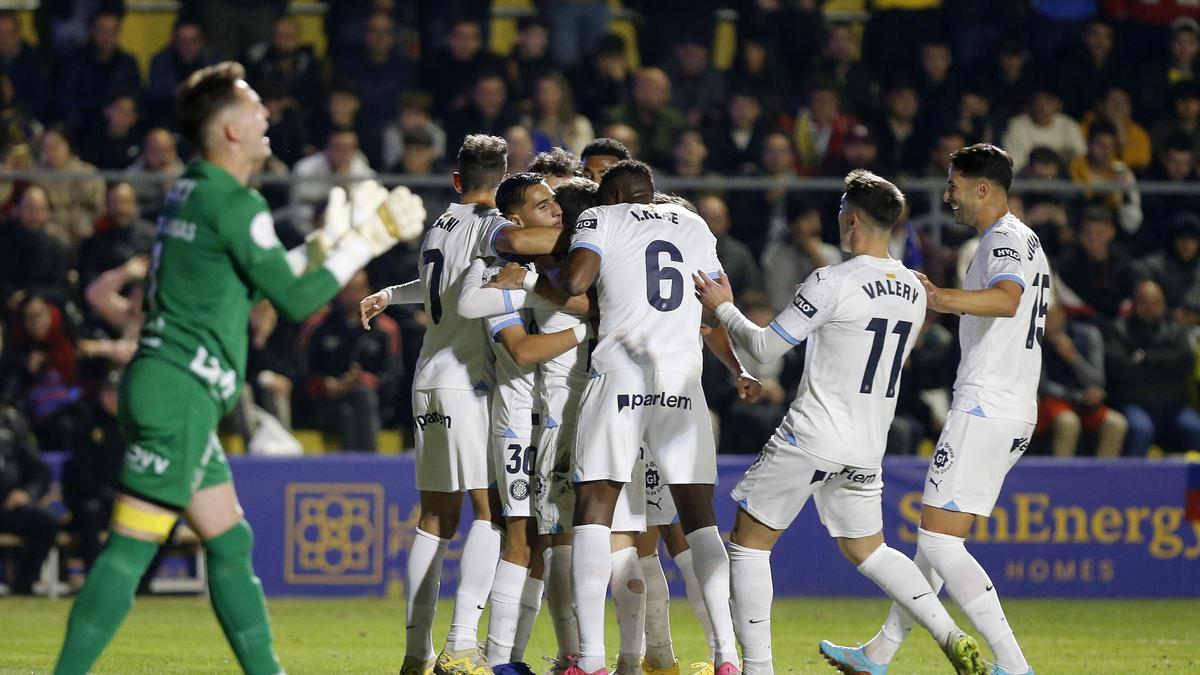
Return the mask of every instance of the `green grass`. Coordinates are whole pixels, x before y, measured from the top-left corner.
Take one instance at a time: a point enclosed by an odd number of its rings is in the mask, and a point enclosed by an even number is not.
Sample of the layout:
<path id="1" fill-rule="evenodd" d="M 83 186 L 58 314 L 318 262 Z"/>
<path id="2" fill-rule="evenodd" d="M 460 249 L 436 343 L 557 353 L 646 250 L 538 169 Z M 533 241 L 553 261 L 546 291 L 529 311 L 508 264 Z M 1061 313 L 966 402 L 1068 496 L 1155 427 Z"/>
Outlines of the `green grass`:
<path id="1" fill-rule="evenodd" d="M 1200 631 L 1196 631 L 1194 619 L 1200 612 L 1200 600 L 1140 601 L 1009 600 L 1005 610 L 1030 661 L 1040 674 L 1200 672 Z M 343 600 L 274 599 L 269 602 L 279 653 L 289 673 L 396 673 L 403 655 L 403 607 L 401 601 L 377 599 Z M 94 672 L 101 673 L 230 673 L 238 671 L 205 598 L 145 598 L 140 601 Z M 833 673 L 816 654 L 816 645 L 822 637 L 844 644 L 868 639 L 883 621 L 888 604 L 881 600 L 821 598 L 779 600 L 775 606 L 774 645 L 778 673 Z M 0 673 L 49 672 L 60 646 L 70 600 L 0 599 Z M 918 630 L 893 662 L 892 673 L 947 673 L 949 668 L 931 639 Z M 685 666 L 704 657 L 705 641 L 686 601 L 675 601 L 672 616 L 676 648 Z M 528 654 L 541 669 L 540 656 L 553 653 L 552 630 L 543 610 Z M 450 606 L 446 602 L 439 608 L 435 645 L 445 636 Z M 610 654 L 615 654 L 615 625 L 609 625 Z"/>

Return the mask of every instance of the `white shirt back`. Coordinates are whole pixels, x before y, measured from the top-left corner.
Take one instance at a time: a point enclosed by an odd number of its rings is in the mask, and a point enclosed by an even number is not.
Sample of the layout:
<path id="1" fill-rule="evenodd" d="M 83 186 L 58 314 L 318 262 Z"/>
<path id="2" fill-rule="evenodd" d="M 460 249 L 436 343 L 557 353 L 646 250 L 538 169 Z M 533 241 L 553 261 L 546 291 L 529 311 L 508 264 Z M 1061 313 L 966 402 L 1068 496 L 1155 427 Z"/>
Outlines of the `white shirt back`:
<path id="1" fill-rule="evenodd" d="M 916 342 L 926 314 L 926 293 L 914 274 L 895 259 L 858 256 L 850 260 L 814 271 L 797 291 L 791 303 L 769 327 L 794 346 L 807 338 L 804 372 L 795 398 L 778 431 L 785 439 L 809 453 L 835 463 L 862 468 L 879 468 L 886 448 L 887 434 L 893 419 L 903 366 Z"/>
<path id="2" fill-rule="evenodd" d="M 496 210 L 472 204 L 452 204 L 427 230 L 421 249 L 422 254 L 419 276 L 428 292 L 425 302 L 425 310 L 429 320 L 414 377 L 414 389 L 473 389 L 490 387 L 490 370 L 491 350 L 487 343 L 488 337 L 482 322 L 477 319 L 465 319 L 459 315 L 457 305 L 463 276 L 477 256 L 495 256 L 494 239 L 497 232 L 512 224 Z"/>
<path id="3" fill-rule="evenodd" d="M 570 248 L 587 248 L 602 256 L 597 282 L 600 323 L 597 345 L 592 356 L 592 369 L 600 373 L 631 367 L 653 370 L 682 372 L 699 378 L 702 367 L 702 347 L 699 333 L 702 307 L 694 295 L 691 274 L 697 270 L 715 276 L 721 269 L 716 253 L 716 240 L 701 217 L 675 204 L 619 204 L 588 209 L 578 219 Z"/>
<path id="4" fill-rule="evenodd" d="M 488 332 L 494 358 L 496 387 L 493 396 L 493 410 L 499 405 L 500 417 L 506 421 L 521 417 L 526 421 L 530 420 L 529 413 L 533 406 L 535 381 L 538 369 L 537 365 L 523 366 L 516 362 L 501 341 L 499 335 L 504 329 L 514 326 L 520 326 L 530 335 L 538 332 L 531 310 L 527 307 L 504 314 L 488 317 L 483 320 Z M 501 268 L 494 266 L 486 269 L 483 276 L 485 283 L 498 274 Z M 498 421 L 494 415 L 493 422 Z"/>
<path id="5" fill-rule="evenodd" d="M 986 290 L 1005 280 L 1016 282 L 1024 289 L 1016 315 L 1012 318 L 963 316 L 959 328 L 961 358 L 956 378 L 952 408 L 982 417 L 1014 420 L 1033 423 L 1037 420 L 1037 389 L 1041 372 L 1042 346 L 1046 313 L 1052 300 L 1050 285 L 1050 267 L 1036 235 L 1010 212 L 984 231 L 964 279 L 964 290 Z"/>

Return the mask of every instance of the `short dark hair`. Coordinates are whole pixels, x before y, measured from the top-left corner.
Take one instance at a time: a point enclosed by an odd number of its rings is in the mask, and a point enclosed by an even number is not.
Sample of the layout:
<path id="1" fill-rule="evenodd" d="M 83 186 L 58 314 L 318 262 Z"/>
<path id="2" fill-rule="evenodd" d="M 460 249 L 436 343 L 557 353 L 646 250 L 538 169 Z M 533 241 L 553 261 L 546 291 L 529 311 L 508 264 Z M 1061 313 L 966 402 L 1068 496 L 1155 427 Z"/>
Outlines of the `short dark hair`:
<path id="1" fill-rule="evenodd" d="M 972 179 L 985 179 L 1002 188 L 1007 192 L 1011 187 L 1013 176 L 1013 162 L 1011 156 L 1001 148 L 989 143 L 977 143 L 960 149 L 951 154 L 951 166 L 965 176 Z"/>
<path id="2" fill-rule="evenodd" d="M 536 172 L 545 176 L 564 176 L 568 177 L 578 175 L 580 164 L 580 159 L 567 150 L 561 147 L 555 147 L 549 151 L 538 153 L 532 160 L 526 170 Z"/>
<path id="3" fill-rule="evenodd" d="M 1093 222 L 1105 223 L 1115 227 L 1116 223 L 1116 217 L 1111 208 L 1103 205 L 1094 203 L 1087 206 L 1083 211 L 1080 221 L 1080 223 Z"/>
<path id="4" fill-rule="evenodd" d="M 844 179 L 844 192 L 847 205 L 866 215 L 870 221 L 881 229 L 890 230 L 899 218 L 903 209 L 905 201 L 904 195 L 895 185 L 883 178 L 867 170 L 853 170 Z"/>
<path id="5" fill-rule="evenodd" d="M 226 107 L 236 102 L 237 96 L 236 83 L 246 77 L 245 69 L 239 62 L 225 61 L 199 70 L 193 73 L 180 88 L 177 98 L 177 107 L 181 132 L 186 139 L 202 150 L 206 149 L 205 130 L 211 120 Z"/>
<path id="6" fill-rule="evenodd" d="M 529 188 L 543 182 L 544 178 L 542 174 L 528 171 L 508 175 L 499 185 L 496 195 L 496 205 L 502 214 L 509 216 L 524 205 L 525 195 Z"/>
<path id="7" fill-rule="evenodd" d="M 1087 138 L 1089 141 L 1098 136 L 1103 135 L 1109 135 L 1117 138 L 1118 134 L 1116 127 L 1112 123 L 1105 119 L 1097 119 L 1092 122 L 1088 129 Z"/>
<path id="8" fill-rule="evenodd" d="M 503 138 L 484 134 L 471 134 L 465 138 L 457 154 L 457 168 L 464 192 L 472 192 L 498 186 L 505 175 L 507 164 L 507 144 Z"/>
<path id="9" fill-rule="evenodd" d="M 583 212 L 598 205 L 598 184 L 585 177 L 576 177 L 559 184 L 555 191 L 555 199 L 563 211 L 562 218 L 564 228 L 573 228 L 575 223 Z"/>
<path id="10" fill-rule="evenodd" d="M 580 155 L 580 159 L 584 160 L 592 156 L 611 156 L 619 158 L 619 160 L 626 160 L 631 159 L 631 154 L 625 145 L 617 139 L 606 137 L 601 137 L 588 142 L 585 146 Z"/>
<path id="11" fill-rule="evenodd" d="M 651 195 L 655 192 L 652 171 L 648 165 L 640 161 L 632 159 L 626 159 L 618 162 L 605 171 L 601 179 L 599 191 L 610 193 L 616 189 L 621 189 L 624 194 L 631 194 L 637 192 L 644 192 Z"/>

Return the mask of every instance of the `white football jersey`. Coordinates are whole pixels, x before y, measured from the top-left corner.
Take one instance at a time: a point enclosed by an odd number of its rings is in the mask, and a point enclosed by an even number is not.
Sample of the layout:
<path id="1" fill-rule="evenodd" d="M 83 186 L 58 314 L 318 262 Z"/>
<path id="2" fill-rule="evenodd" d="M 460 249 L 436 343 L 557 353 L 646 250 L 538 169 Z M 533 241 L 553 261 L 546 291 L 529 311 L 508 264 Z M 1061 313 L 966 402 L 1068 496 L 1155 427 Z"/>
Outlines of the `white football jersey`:
<path id="1" fill-rule="evenodd" d="M 425 302 L 425 310 L 429 320 L 414 377 L 414 389 L 483 389 L 491 386 L 490 367 L 491 351 L 487 343 L 488 337 L 482 322 L 477 319 L 465 319 L 459 315 L 457 307 L 463 276 L 477 256 L 495 256 L 494 239 L 497 232 L 512 224 L 496 210 L 473 204 L 452 204 L 427 230 L 421 248 L 422 255 L 419 276 L 428 292 Z"/>
<path id="2" fill-rule="evenodd" d="M 498 433 L 512 432 L 514 423 L 520 426 L 516 431 L 527 433 L 533 404 L 536 375 L 538 370 L 536 365 L 524 366 L 518 365 L 500 340 L 499 333 L 506 328 L 520 325 L 529 335 L 539 332 L 529 309 L 518 309 L 502 315 L 488 317 L 483 320 L 487 329 L 494 357 L 496 386 L 493 395 L 493 428 Z M 500 271 L 500 267 L 490 267 L 484 273 L 484 284 Z"/>
<path id="3" fill-rule="evenodd" d="M 879 468 L 886 448 L 887 434 L 893 419 L 903 366 L 916 342 L 926 314 L 926 293 L 914 274 L 897 260 L 860 255 L 848 261 L 814 271 L 796 292 L 791 303 L 769 326 L 793 346 L 807 339 L 804 370 L 797 395 L 777 432 L 784 440 L 821 459 L 857 468 Z"/>
<path id="4" fill-rule="evenodd" d="M 1037 422 L 1037 389 L 1040 378 L 1045 317 L 1052 299 L 1050 267 L 1036 235 L 1013 214 L 1008 213 L 983 233 L 977 250 L 968 267 L 963 286 L 966 291 L 987 289 L 1004 280 L 1016 282 L 1024 289 L 1016 315 L 1010 318 L 962 316 L 959 328 L 961 358 L 955 382 L 952 408 L 982 417 Z"/>
<path id="5" fill-rule="evenodd" d="M 691 275 L 698 270 L 713 276 L 722 270 L 716 252 L 716 241 L 703 220 L 688 209 L 672 204 L 621 204 L 591 208 L 579 216 L 570 249 L 587 248 L 602 256 L 597 282 L 600 323 L 597 345 L 592 356 L 592 370 L 602 373 L 634 366 L 649 370 L 682 372 L 699 378 L 702 366 L 700 327 L 702 308 L 694 293 Z"/>

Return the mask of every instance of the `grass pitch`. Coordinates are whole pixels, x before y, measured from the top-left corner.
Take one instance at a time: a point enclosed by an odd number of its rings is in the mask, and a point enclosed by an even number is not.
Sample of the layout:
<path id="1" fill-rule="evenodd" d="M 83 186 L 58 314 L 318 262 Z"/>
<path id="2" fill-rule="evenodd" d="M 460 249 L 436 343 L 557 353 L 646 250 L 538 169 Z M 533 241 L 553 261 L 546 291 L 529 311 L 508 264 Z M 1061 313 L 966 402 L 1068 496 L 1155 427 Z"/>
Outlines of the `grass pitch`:
<path id="1" fill-rule="evenodd" d="M 1200 673 L 1200 635 L 1192 619 L 1200 614 L 1200 600 L 1008 600 L 1005 608 L 1028 658 L 1040 675 L 1063 673 Z M 371 599 L 334 600 L 276 599 L 268 601 L 279 653 L 288 673 L 396 673 L 403 656 L 403 604 L 397 600 Z M 95 669 L 95 673 L 235 673 L 239 671 L 205 598 L 139 598 L 133 612 Z M 889 604 L 882 600 L 824 598 L 777 600 L 773 628 L 777 671 L 791 673 L 834 673 L 817 654 L 817 642 L 824 638 L 845 645 L 870 639 L 884 619 Z M 0 673 L 49 673 L 63 637 L 70 600 L 18 599 L 0 599 Z M 891 673 L 947 673 L 950 669 L 931 639 L 918 628 L 892 664 Z M 708 647 L 686 601 L 676 598 L 672 606 L 673 638 L 686 675 L 688 664 L 703 659 Z M 543 666 L 540 656 L 553 654 L 553 633 L 543 608 L 528 655 L 539 673 Z M 441 603 L 434 639 L 439 648 L 447 629 L 451 604 Z M 610 610 L 609 653 L 615 662 L 616 631 Z M 957 612 L 960 626 L 969 627 Z"/>

